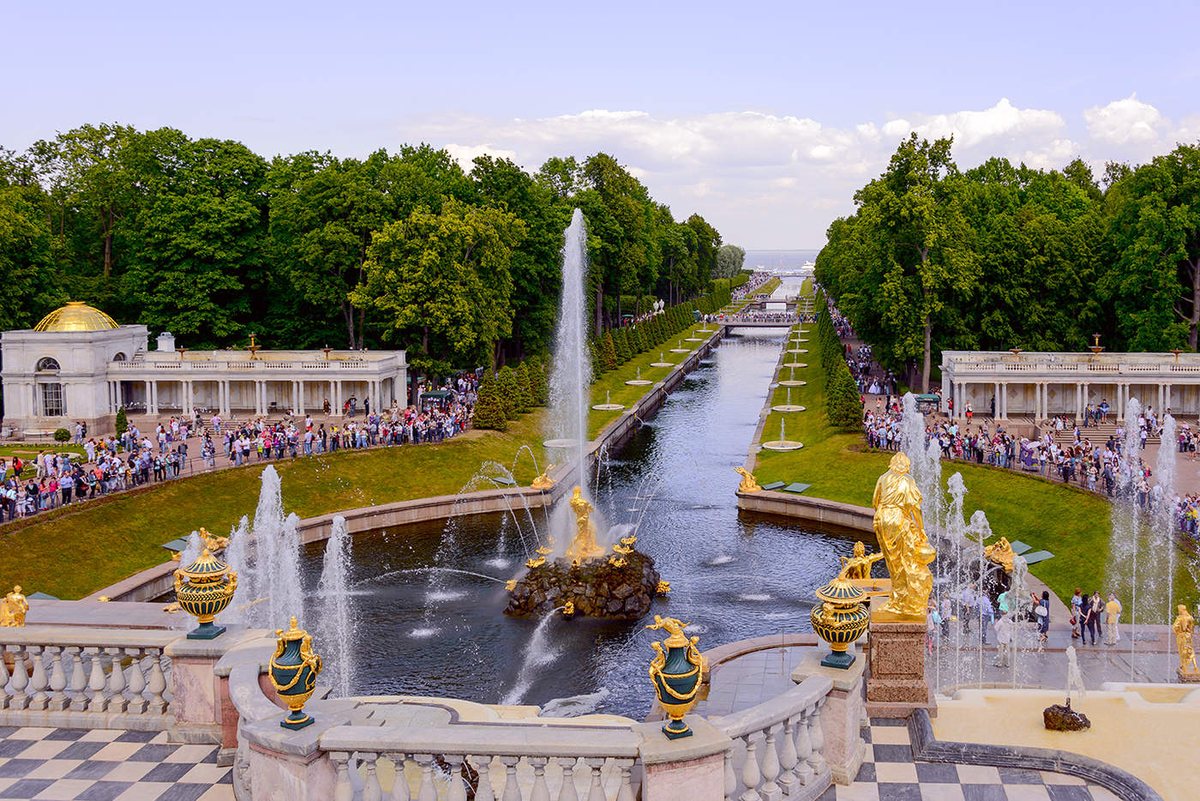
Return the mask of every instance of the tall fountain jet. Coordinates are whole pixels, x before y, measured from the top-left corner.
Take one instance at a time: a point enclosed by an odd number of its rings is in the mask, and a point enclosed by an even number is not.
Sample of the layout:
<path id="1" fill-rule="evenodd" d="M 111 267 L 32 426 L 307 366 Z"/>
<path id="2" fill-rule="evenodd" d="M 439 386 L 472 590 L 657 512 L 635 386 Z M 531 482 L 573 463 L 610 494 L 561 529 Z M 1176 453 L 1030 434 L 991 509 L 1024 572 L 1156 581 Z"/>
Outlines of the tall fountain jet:
<path id="1" fill-rule="evenodd" d="M 585 468 L 583 458 L 584 445 L 587 441 L 589 387 L 592 373 L 587 341 L 587 300 L 586 285 L 588 270 L 586 222 L 582 210 L 575 209 L 570 226 L 565 230 L 562 252 L 562 276 L 559 314 L 554 342 L 553 367 L 550 379 L 550 394 L 552 429 L 556 443 L 569 449 L 576 468 L 569 480 L 576 485 L 584 485 Z"/>

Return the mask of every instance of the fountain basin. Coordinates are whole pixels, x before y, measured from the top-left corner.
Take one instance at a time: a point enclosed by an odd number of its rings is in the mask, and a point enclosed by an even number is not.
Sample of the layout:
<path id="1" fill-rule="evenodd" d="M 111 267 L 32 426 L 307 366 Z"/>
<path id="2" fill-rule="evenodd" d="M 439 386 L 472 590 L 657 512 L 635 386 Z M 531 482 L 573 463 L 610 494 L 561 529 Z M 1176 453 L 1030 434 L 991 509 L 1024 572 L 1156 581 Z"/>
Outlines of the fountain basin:
<path id="1" fill-rule="evenodd" d="M 576 449 L 580 448 L 580 443 L 576 440 L 563 438 L 551 439 L 543 441 L 543 446 L 547 448 L 562 449 Z"/>
<path id="2" fill-rule="evenodd" d="M 668 368 L 676 366 L 674 363 L 660 362 L 654 362 L 649 366 L 659 368 Z"/>
<path id="3" fill-rule="evenodd" d="M 794 451 L 802 448 L 804 444 L 794 441 L 778 440 L 761 443 L 761 447 L 768 450 L 777 451 Z"/>
<path id="4" fill-rule="evenodd" d="M 782 380 L 778 382 L 778 386 L 804 386 L 808 382 L 801 380 Z M 547 447 L 551 447 L 548 444 Z"/>
<path id="5" fill-rule="evenodd" d="M 626 409 L 625 405 L 612 403 L 604 403 L 591 406 L 592 410 L 609 411 L 614 411 Z"/>
<path id="6" fill-rule="evenodd" d="M 808 353 L 808 349 L 789 349 L 785 352 L 790 353 L 801 354 Z"/>
<path id="7" fill-rule="evenodd" d="M 594 559 L 575 567 L 563 558 L 531 569 L 519 579 L 510 594 L 505 614 L 516 617 L 546 614 L 568 602 L 574 603 L 575 615 L 624 620 L 636 620 L 645 616 L 650 610 L 660 579 L 652 558 L 635 550 L 623 556 L 624 564 L 618 567 L 612 564 L 607 556 Z"/>
<path id="8" fill-rule="evenodd" d="M 800 368 L 807 367 L 807 363 L 795 362 L 786 362 L 781 366 L 791 368 Z"/>
<path id="9" fill-rule="evenodd" d="M 690 353 L 691 351 L 690 349 L 676 348 L 674 349 L 670 349 L 669 352 L 676 353 Z"/>
<path id="10" fill-rule="evenodd" d="M 800 405 L 788 404 L 782 404 L 778 405 L 775 405 L 771 407 L 773 411 L 782 412 L 801 412 L 806 410 L 806 407 Z"/>
<path id="11" fill-rule="evenodd" d="M 653 383 L 652 381 L 644 379 L 632 379 L 625 382 L 626 385 L 640 386 L 649 385 Z"/>
<path id="12" fill-rule="evenodd" d="M 693 342 L 702 342 L 705 340 L 702 338 L 686 338 L 682 341 Z"/>

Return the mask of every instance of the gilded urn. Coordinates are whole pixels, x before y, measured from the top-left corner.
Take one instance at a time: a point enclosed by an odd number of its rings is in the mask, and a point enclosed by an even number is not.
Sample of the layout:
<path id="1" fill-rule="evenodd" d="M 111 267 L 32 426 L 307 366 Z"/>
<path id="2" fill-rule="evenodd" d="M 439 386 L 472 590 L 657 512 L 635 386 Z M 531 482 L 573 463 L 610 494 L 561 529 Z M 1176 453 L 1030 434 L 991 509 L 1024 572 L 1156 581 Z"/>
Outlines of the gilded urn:
<path id="1" fill-rule="evenodd" d="M 297 618 L 292 616 L 288 630 L 277 629 L 277 647 L 269 663 L 269 677 L 280 698 L 290 709 L 289 715 L 280 723 L 283 728 L 300 729 L 312 724 L 313 718 L 303 711 L 303 707 L 314 691 L 317 677 L 322 669 L 322 659 L 312 650 L 312 637 L 304 630 L 297 627 Z"/>
<path id="2" fill-rule="evenodd" d="M 190 566 L 178 568 L 173 575 L 177 601 L 182 609 L 196 617 L 200 625 L 186 636 L 190 639 L 212 639 L 225 632 L 225 628 L 213 624 L 214 617 L 229 605 L 237 586 L 237 574 L 226 564 L 213 555 L 207 546 Z"/>
<path id="3" fill-rule="evenodd" d="M 814 593 L 821 603 L 812 608 L 811 621 L 817 635 L 831 646 L 832 652 L 821 661 L 823 666 L 847 669 L 854 663 L 855 656 L 847 651 L 851 644 L 865 633 L 869 624 L 869 610 L 863 602 L 867 594 L 848 580 L 844 569 L 835 578 Z"/>
<path id="4" fill-rule="evenodd" d="M 672 618 L 662 618 L 656 614 L 655 623 L 645 628 L 667 630 L 670 635 L 660 643 L 656 641 L 650 644 L 657 653 L 648 670 L 659 702 L 669 718 L 662 730 L 669 740 L 692 736 L 692 731 L 683 718 L 695 703 L 701 683 L 704 660 L 696 646 L 699 637 L 689 638 L 683 634 L 684 623 Z"/>

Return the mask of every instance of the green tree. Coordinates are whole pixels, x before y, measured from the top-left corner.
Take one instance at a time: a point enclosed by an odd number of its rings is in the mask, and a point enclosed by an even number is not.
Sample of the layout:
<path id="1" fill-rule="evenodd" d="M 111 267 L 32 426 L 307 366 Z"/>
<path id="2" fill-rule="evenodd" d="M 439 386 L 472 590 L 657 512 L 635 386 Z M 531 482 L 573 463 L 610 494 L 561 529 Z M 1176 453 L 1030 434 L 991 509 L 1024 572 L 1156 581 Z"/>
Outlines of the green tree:
<path id="1" fill-rule="evenodd" d="M 124 406 L 120 406 L 116 414 L 115 421 L 115 428 L 116 436 L 121 437 L 128 429 L 127 415 Z"/>
<path id="2" fill-rule="evenodd" d="M 532 383 L 531 372 L 530 366 L 527 360 L 521 362 L 515 371 L 518 385 L 519 385 L 521 401 L 521 409 L 524 413 L 537 404 Z"/>
<path id="3" fill-rule="evenodd" d="M 743 267 L 745 256 L 745 251 L 736 245 L 726 244 L 717 249 L 716 260 L 716 267 L 713 273 L 713 278 L 721 278 L 728 279 L 738 274 Z"/>
<path id="4" fill-rule="evenodd" d="M 410 363 L 420 371 L 444 375 L 455 365 L 480 360 L 495 364 L 498 341 L 511 333 L 512 321 L 510 260 L 512 249 L 524 231 L 523 223 L 512 214 L 488 207 L 471 207 L 451 198 L 438 214 L 421 206 L 404 220 L 389 224 L 374 236 L 366 264 L 367 281 L 350 292 L 352 304 L 378 309 L 391 324 L 390 337 L 409 348 Z"/>
<path id="5" fill-rule="evenodd" d="M 827 378 L 826 402 L 828 419 L 831 425 L 844 429 L 855 429 L 861 421 L 862 410 L 856 385 L 845 361 L 840 358 Z"/>
<path id="6" fill-rule="evenodd" d="M 1110 215 L 1108 233 L 1115 261 L 1103 284 L 1116 308 L 1119 328 L 1131 349 L 1160 351 L 1186 344 L 1189 349 L 1196 350 L 1200 325 L 1200 145 L 1179 145 L 1170 155 L 1160 156 L 1128 173 L 1109 190 Z"/>
<path id="7" fill-rule="evenodd" d="M 473 423 L 476 428 L 504 431 L 507 427 L 507 419 L 504 403 L 499 390 L 495 376 L 488 371 L 481 382 L 473 415 Z"/>
<path id="8" fill-rule="evenodd" d="M 238 341 L 252 317 L 252 302 L 268 268 L 265 246 L 267 213 L 264 186 L 266 162 L 239 143 L 210 139 L 192 141 L 177 130 L 164 129 L 146 134 L 126 148 L 140 194 L 135 215 L 118 233 L 129 266 L 121 281 L 140 312 L 138 320 L 154 331 L 170 330 L 193 347 L 214 347 Z"/>

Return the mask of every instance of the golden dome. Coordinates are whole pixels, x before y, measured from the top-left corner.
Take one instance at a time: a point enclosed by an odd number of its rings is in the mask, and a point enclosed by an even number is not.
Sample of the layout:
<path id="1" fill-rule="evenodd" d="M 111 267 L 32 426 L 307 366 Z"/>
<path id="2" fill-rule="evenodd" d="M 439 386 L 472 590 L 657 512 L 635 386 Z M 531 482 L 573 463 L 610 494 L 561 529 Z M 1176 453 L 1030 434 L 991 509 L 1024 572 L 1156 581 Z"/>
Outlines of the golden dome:
<path id="1" fill-rule="evenodd" d="M 84 332 L 108 330 L 118 328 L 118 324 L 107 314 L 82 302 L 70 302 L 65 306 L 47 314 L 33 329 L 40 332 Z"/>

